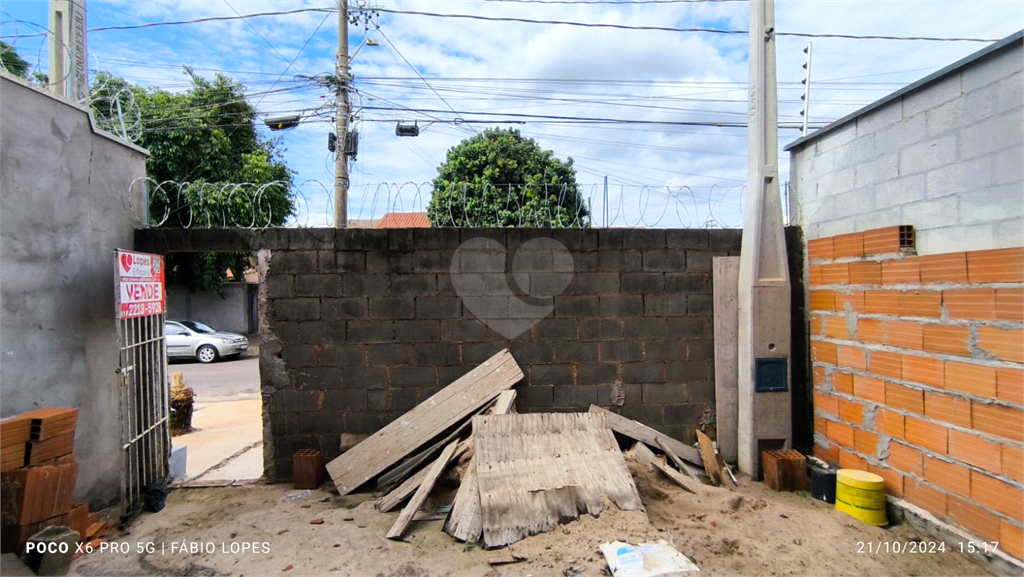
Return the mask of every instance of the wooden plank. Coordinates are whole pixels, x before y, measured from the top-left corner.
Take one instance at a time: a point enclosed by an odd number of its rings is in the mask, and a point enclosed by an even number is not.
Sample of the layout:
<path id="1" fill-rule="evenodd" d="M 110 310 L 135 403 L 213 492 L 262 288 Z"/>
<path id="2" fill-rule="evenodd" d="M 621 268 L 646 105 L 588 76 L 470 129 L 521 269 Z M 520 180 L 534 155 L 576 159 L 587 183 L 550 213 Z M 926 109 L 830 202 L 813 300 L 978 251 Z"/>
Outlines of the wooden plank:
<path id="1" fill-rule="evenodd" d="M 422 446 L 465 417 L 491 401 L 502 391 L 512 387 L 523 378 L 523 373 L 509 352 L 505 349 L 354 447 L 330 462 L 327 469 L 340 494 L 346 495 Z"/>
<path id="2" fill-rule="evenodd" d="M 435 458 L 446 445 L 460 436 L 469 428 L 470 420 L 466 419 L 463 423 L 450 433 L 432 445 L 404 461 L 393 469 L 382 475 L 378 481 L 378 490 L 389 491 L 409 477 L 415 469 L 430 459 Z"/>
<path id="3" fill-rule="evenodd" d="M 669 467 L 657 458 L 650 448 L 638 441 L 633 446 L 631 450 L 641 464 L 648 467 L 652 467 L 658 470 L 682 488 L 691 493 L 696 492 L 683 481 L 683 476 Z"/>
<path id="4" fill-rule="evenodd" d="M 638 441 L 631 447 L 638 460 L 641 464 L 647 467 L 652 467 L 656 457 L 649 447 L 648 447 L 643 443 Z"/>
<path id="5" fill-rule="evenodd" d="M 424 467 L 403 482 L 400 486 L 384 496 L 378 504 L 377 509 L 382 512 L 388 512 L 395 508 L 416 491 L 429 471 L 429 467 Z M 459 458 L 472 447 L 472 442 L 470 438 L 459 442 L 458 447 L 452 457 L 453 461 Z"/>
<path id="6" fill-rule="evenodd" d="M 680 471 L 684 472 L 695 481 L 699 481 L 692 471 L 668 445 L 663 439 L 657 437 L 656 442 L 659 447 Z"/>
<path id="7" fill-rule="evenodd" d="M 642 510 L 642 503 L 617 443 L 603 415 L 591 413 L 531 413 L 496 416 L 479 416 L 473 418 L 476 470 L 479 487 L 484 544 L 489 548 L 507 545 L 527 536 L 547 531 L 583 513 L 598 516 L 609 501 L 624 510 Z"/>
<path id="8" fill-rule="evenodd" d="M 608 425 L 613 431 L 642 442 L 650 446 L 657 446 L 657 439 L 662 439 L 667 446 L 671 448 L 676 455 L 685 460 L 698 465 L 703 465 L 699 452 L 677 440 L 645 425 L 592 404 L 588 412 L 605 415 Z"/>
<path id="9" fill-rule="evenodd" d="M 692 494 L 696 494 L 696 491 L 687 484 L 687 478 L 658 459 L 656 458 L 651 462 L 652 466 L 658 470 L 684 490 Z"/>
<path id="10" fill-rule="evenodd" d="M 472 543 L 478 542 L 482 534 L 482 520 L 480 506 L 480 497 L 477 476 L 476 460 L 474 456 L 467 464 L 467 468 L 444 526 L 444 531 L 454 538 L 463 542 Z"/>
<path id="11" fill-rule="evenodd" d="M 725 461 L 736 462 L 738 457 L 738 295 L 739 257 L 713 257 L 713 266 L 714 354 L 714 360 L 716 416 L 716 435 L 720 452 Z"/>
<path id="12" fill-rule="evenodd" d="M 386 535 L 387 539 L 397 539 L 401 537 L 409 523 L 422 506 L 437 480 L 450 460 L 458 445 L 458 441 L 452 441 L 442 452 L 438 458 L 430 468 L 413 497 L 399 515 L 394 524 Z"/>
<path id="13" fill-rule="evenodd" d="M 696 431 L 700 448 L 700 452 L 703 459 L 705 470 L 711 480 L 712 484 L 717 486 L 722 484 L 722 475 L 719 468 L 712 442 L 702 431 Z"/>
<path id="14" fill-rule="evenodd" d="M 516 390 L 507 390 L 500 393 L 490 413 L 491 414 L 503 414 L 516 413 L 514 403 L 516 396 Z"/>

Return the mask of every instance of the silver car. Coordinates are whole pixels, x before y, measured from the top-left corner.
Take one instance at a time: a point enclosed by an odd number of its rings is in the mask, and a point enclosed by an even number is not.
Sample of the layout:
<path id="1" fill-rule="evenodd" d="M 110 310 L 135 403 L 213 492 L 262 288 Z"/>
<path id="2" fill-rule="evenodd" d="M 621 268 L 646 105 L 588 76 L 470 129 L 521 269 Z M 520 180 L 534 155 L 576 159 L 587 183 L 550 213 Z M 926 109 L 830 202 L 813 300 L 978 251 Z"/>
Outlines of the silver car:
<path id="1" fill-rule="evenodd" d="M 165 334 L 168 358 L 194 358 L 203 363 L 211 363 L 221 358 L 229 358 L 236 357 L 248 350 L 248 341 L 246 336 L 235 333 L 218 331 L 200 322 L 189 320 L 174 320 L 165 322 Z"/>

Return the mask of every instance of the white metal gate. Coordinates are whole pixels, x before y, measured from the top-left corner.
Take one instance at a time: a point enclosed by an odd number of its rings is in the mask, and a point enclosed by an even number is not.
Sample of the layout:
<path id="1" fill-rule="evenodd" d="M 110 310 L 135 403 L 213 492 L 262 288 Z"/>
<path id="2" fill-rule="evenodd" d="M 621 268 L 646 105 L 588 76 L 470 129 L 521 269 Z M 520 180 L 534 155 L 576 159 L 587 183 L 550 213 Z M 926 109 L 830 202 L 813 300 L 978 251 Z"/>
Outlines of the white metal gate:
<path id="1" fill-rule="evenodd" d="M 121 485 L 122 522 L 127 523 L 142 509 L 144 497 L 143 492 L 158 480 L 166 480 L 171 446 L 168 427 L 169 395 L 166 373 L 166 351 L 164 335 L 165 303 L 163 260 L 161 256 L 117 250 L 118 324 L 120 359 L 118 373 L 120 377 L 120 415 L 122 446 Z"/>

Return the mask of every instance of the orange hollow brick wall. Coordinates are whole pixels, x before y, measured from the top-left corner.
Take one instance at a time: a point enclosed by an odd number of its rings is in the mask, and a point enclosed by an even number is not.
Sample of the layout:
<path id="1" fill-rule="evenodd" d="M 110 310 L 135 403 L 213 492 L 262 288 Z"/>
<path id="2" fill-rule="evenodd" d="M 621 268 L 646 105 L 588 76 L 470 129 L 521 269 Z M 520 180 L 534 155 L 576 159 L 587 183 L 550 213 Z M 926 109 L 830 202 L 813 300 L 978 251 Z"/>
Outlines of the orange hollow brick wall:
<path id="1" fill-rule="evenodd" d="M 1024 248 L 913 256 L 913 228 L 901 226 L 808 241 L 810 340 L 814 387 L 815 455 L 839 466 L 871 471 L 883 477 L 888 493 L 906 500 L 989 541 L 1000 541 L 1000 548 L 1018 558 L 1024 557 L 1024 354 Z"/>

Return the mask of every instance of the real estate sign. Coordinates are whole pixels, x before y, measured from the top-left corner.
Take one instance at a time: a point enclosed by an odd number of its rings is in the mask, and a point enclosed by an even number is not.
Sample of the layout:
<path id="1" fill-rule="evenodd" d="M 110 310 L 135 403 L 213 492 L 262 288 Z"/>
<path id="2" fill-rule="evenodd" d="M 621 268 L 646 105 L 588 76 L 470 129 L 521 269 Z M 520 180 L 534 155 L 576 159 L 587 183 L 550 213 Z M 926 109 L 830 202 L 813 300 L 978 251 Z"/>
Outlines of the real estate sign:
<path id="1" fill-rule="evenodd" d="M 118 319 L 127 319 L 162 314 L 166 311 L 163 258 L 159 255 L 120 250 L 116 250 L 116 274 L 118 289 Z"/>

